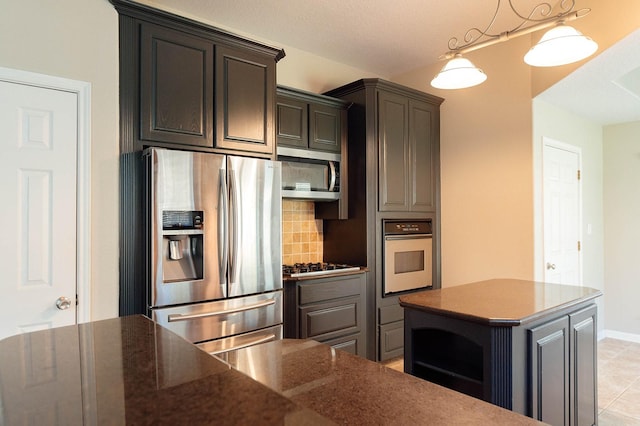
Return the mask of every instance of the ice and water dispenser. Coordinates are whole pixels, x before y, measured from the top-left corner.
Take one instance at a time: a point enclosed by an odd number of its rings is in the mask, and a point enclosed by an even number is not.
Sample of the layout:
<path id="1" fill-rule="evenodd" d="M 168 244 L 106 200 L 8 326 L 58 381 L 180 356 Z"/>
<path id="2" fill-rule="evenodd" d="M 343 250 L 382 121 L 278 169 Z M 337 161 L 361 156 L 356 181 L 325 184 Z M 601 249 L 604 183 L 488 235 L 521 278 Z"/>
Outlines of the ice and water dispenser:
<path id="1" fill-rule="evenodd" d="M 164 283 L 199 280 L 203 279 L 204 263 L 204 235 L 203 231 L 204 223 L 204 211 L 162 211 L 162 263 L 163 279 Z"/>

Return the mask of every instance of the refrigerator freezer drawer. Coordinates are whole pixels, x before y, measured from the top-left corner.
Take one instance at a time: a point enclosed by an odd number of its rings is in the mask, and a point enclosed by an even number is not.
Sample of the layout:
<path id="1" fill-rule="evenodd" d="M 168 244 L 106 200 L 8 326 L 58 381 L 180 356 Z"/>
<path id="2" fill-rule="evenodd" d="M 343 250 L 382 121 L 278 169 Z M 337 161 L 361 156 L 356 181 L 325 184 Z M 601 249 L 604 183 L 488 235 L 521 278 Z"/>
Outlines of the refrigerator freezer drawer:
<path id="1" fill-rule="evenodd" d="M 233 336 L 197 344 L 199 348 L 212 355 L 215 355 L 226 361 L 228 356 L 234 351 L 251 346 L 259 344 L 282 339 L 282 324 L 276 326 L 256 331 Z"/>
<path id="2" fill-rule="evenodd" d="M 156 322 L 183 337 L 190 342 L 195 343 L 231 336 L 281 324 L 283 316 L 282 299 L 282 291 L 268 293 L 212 302 L 207 302 L 152 310 L 152 319 Z"/>

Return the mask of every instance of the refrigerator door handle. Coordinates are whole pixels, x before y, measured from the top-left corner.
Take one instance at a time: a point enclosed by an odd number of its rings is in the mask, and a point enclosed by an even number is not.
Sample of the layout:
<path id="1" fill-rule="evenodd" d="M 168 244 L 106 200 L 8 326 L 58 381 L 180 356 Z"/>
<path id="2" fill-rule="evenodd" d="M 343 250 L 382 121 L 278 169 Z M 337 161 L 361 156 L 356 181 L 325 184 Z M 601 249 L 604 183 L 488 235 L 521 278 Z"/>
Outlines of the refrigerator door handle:
<path id="1" fill-rule="evenodd" d="M 271 341 L 276 340 L 276 334 L 270 334 L 263 337 L 257 338 L 251 341 L 228 348 L 223 348 L 216 350 L 207 352 L 211 355 L 215 355 L 218 354 L 232 351 L 244 348 Z"/>
<path id="2" fill-rule="evenodd" d="M 232 295 L 231 287 L 236 284 L 238 268 L 237 262 L 238 242 L 238 235 L 239 221 L 238 216 L 239 212 L 238 203 L 238 183 L 236 178 L 235 171 L 231 169 L 229 172 L 229 209 L 230 249 L 229 272 L 229 295 Z"/>
<path id="3" fill-rule="evenodd" d="M 225 298 L 227 296 L 226 291 L 228 260 L 229 247 L 227 231 L 229 218 L 228 217 L 228 190 L 226 178 L 226 170 L 222 167 L 219 172 L 220 176 L 220 187 L 219 196 L 222 207 L 219 211 L 218 218 L 218 245 L 220 282 L 223 287 L 223 294 Z"/>
<path id="4" fill-rule="evenodd" d="M 242 306 L 238 307 L 206 312 L 194 314 L 172 314 L 168 316 L 168 322 L 184 321 L 188 320 L 197 319 L 208 317 L 218 316 L 225 315 L 247 311 L 273 305 L 276 303 L 276 299 L 269 299 L 254 304 Z"/>

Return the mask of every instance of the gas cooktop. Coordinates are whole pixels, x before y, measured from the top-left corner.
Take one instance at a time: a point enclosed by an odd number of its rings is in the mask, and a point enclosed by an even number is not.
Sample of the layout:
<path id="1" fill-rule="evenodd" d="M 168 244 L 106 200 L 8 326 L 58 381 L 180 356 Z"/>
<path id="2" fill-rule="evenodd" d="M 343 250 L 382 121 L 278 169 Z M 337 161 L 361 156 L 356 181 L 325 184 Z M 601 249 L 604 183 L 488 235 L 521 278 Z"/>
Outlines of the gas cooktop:
<path id="1" fill-rule="evenodd" d="M 314 263 L 297 263 L 293 265 L 283 265 L 282 268 L 283 276 L 294 278 L 298 277 L 317 276 L 329 275 L 355 271 L 359 271 L 360 267 L 343 264 L 318 262 Z"/>

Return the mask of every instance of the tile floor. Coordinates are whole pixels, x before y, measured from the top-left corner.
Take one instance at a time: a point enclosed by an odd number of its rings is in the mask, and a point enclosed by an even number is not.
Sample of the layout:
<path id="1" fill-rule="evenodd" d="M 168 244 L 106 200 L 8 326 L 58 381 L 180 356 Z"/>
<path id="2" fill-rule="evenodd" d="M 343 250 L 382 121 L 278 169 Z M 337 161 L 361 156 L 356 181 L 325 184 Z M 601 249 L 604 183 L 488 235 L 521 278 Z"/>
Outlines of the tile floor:
<path id="1" fill-rule="evenodd" d="M 610 338 L 606 338 L 598 342 L 598 390 L 599 426 L 640 426 L 640 343 L 629 342 Z"/>
<path id="2" fill-rule="evenodd" d="M 598 407 L 599 411 L 598 422 L 599 426 L 640 426 L 640 343 L 629 342 L 610 338 L 605 338 L 598 342 Z M 387 367 L 403 372 L 403 361 L 401 357 L 384 363 Z"/>

